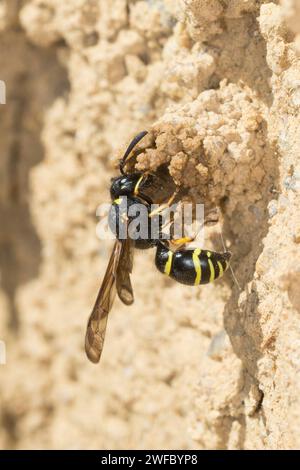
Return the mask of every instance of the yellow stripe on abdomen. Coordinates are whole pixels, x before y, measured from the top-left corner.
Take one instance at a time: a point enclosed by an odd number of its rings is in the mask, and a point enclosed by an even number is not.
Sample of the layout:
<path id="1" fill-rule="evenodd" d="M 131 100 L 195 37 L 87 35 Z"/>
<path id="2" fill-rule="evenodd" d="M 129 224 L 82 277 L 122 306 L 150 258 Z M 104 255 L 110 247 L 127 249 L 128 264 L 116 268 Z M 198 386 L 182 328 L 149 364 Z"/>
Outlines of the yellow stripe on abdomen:
<path id="1" fill-rule="evenodd" d="M 219 277 L 221 277 L 223 275 L 224 271 L 223 267 L 220 261 L 217 261 L 217 264 L 219 268 Z"/>
<path id="2" fill-rule="evenodd" d="M 169 276 L 171 271 L 173 256 L 173 252 L 170 250 L 168 253 L 168 259 L 165 265 L 164 273 Z"/>
<path id="3" fill-rule="evenodd" d="M 192 256 L 193 260 L 194 268 L 195 268 L 196 276 L 194 283 L 194 285 L 199 285 L 201 281 L 201 265 L 199 257 L 201 253 L 201 249 L 197 248 L 198 249 L 195 249 Z"/>
<path id="4" fill-rule="evenodd" d="M 208 263 L 210 270 L 210 277 L 209 282 L 213 282 L 215 278 L 215 270 L 212 262 L 210 258 L 208 258 Z"/>

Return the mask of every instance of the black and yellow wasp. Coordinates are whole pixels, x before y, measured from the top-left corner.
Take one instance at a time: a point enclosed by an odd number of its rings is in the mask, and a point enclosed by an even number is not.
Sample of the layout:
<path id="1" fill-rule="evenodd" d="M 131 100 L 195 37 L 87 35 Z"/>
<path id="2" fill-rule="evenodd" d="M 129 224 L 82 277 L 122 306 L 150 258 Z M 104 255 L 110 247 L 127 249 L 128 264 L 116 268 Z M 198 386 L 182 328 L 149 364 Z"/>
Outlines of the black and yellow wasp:
<path id="1" fill-rule="evenodd" d="M 120 162 L 119 168 L 121 175 L 112 179 L 110 191 L 112 202 L 111 209 L 109 213 L 109 225 L 116 235 L 116 239 L 103 281 L 91 314 L 88 321 L 85 344 L 86 354 L 92 362 L 97 363 L 100 359 L 103 347 L 108 316 L 117 291 L 120 300 L 127 305 L 132 305 L 134 298 L 130 277 L 133 265 L 133 248 L 145 249 L 155 247 L 156 251 L 155 264 L 160 272 L 185 285 L 196 285 L 209 283 L 222 276 L 228 267 L 231 254 L 227 252 L 221 253 L 198 249 L 183 249 L 184 245 L 189 239 L 182 239 L 175 251 L 171 249 L 172 240 L 168 241 L 159 236 L 152 238 L 150 232 L 143 238 L 119 237 L 120 229 L 127 229 L 131 220 L 127 212 L 124 217 L 120 217 L 120 209 L 123 198 L 126 198 L 127 208 L 136 203 L 141 204 L 146 208 L 149 219 L 151 218 L 151 207 L 155 197 L 155 203 L 160 204 L 161 210 L 169 206 L 179 192 L 176 188 L 166 203 L 162 203 L 166 193 L 166 186 L 170 187 L 170 180 L 167 181 L 166 170 L 158 170 L 156 175 L 140 172 L 127 173 L 124 169 L 132 151 L 137 144 L 148 132 L 144 131 L 134 137 Z"/>

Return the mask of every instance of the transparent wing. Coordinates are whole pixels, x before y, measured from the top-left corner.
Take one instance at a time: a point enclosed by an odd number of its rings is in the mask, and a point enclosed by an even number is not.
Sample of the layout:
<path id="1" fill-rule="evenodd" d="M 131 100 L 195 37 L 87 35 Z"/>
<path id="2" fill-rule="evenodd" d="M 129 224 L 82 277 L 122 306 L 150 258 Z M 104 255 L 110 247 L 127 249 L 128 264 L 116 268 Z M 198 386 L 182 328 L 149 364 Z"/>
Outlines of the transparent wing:
<path id="1" fill-rule="evenodd" d="M 132 271 L 133 263 L 134 245 L 133 241 L 129 238 L 122 241 L 122 252 L 117 270 L 116 283 L 118 295 L 120 299 L 123 303 L 127 305 L 131 305 L 134 301 L 133 289 L 131 284 L 130 275 Z"/>
<path id="2" fill-rule="evenodd" d="M 95 363 L 99 362 L 103 347 L 106 329 L 107 318 L 112 306 L 116 292 L 116 281 L 117 273 L 123 249 L 123 242 L 116 240 L 107 268 L 104 278 L 91 314 L 88 321 L 85 342 L 85 348 L 87 356 L 91 362 Z"/>

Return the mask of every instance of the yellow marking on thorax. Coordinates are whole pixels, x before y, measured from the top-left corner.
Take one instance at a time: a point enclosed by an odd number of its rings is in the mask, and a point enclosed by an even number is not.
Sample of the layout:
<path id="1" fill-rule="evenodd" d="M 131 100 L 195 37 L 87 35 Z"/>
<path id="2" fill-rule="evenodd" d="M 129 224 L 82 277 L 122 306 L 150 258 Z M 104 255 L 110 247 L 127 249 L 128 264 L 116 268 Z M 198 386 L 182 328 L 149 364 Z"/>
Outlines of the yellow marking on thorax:
<path id="1" fill-rule="evenodd" d="M 219 277 L 221 277 L 223 275 L 224 271 L 223 267 L 220 261 L 217 261 L 217 264 L 219 268 Z"/>
<path id="2" fill-rule="evenodd" d="M 122 201 L 122 199 L 120 198 L 116 199 L 112 202 L 115 204 L 120 205 Z"/>
<path id="3" fill-rule="evenodd" d="M 201 265 L 199 257 L 201 253 L 201 249 L 197 248 L 196 248 L 193 253 L 192 257 L 195 270 L 196 274 L 194 285 L 199 285 L 201 281 Z"/>
<path id="4" fill-rule="evenodd" d="M 141 183 L 144 177 L 144 175 L 142 175 L 137 182 L 134 189 L 134 195 L 138 195 L 138 190 Z"/>
<path id="5" fill-rule="evenodd" d="M 168 253 L 168 259 L 165 265 L 164 273 L 169 276 L 171 271 L 173 256 L 173 252 L 170 250 Z"/>

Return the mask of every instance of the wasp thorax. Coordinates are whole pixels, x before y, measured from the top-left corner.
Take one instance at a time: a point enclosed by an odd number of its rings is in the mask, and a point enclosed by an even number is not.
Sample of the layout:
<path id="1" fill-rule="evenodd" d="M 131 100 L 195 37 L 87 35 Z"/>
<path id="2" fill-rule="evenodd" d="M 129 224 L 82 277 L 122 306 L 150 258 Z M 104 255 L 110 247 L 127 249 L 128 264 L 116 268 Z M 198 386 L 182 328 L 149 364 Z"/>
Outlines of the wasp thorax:
<path id="1" fill-rule="evenodd" d="M 123 196 L 121 196 L 114 200 L 111 206 L 108 216 L 108 222 L 110 229 L 119 240 L 130 238 L 134 240 L 137 248 L 149 248 L 149 245 L 152 245 L 151 239 L 152 221 L 149 216 L 150 212 L 150 206 L 141 202 L 139 198 Z"/>

